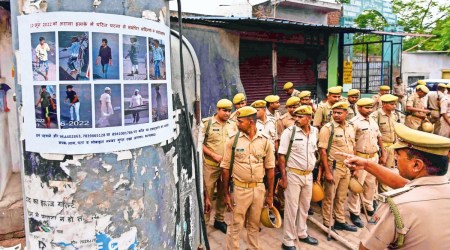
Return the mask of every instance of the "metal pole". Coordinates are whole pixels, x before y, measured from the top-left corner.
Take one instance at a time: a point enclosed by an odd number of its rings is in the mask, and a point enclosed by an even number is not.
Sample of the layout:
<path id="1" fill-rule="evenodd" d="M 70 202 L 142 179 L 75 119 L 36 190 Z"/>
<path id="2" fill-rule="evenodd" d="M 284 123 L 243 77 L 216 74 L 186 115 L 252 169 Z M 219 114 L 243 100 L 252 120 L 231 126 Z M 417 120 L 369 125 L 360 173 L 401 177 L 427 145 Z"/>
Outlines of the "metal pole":
<path id="1" fill-rule="evenodd" d="M 368 56 L 369 58 L 368 44 L 366 44 L 366 52 L 365 54 L 366 58 L 365 56 L 366 64 L 366 93 L 369 93 L 369 73 L 370 75 L 369 66 L 369 61 Z"/>
<path id="2" fill-rule="evenodd" d="M 338 85 L 341 86 L 343 85 L 343 66 L 344 56 L 343 52 L 344 38 L 344 33 L 339 33 L 338 53 Z"/>
<path id="3" fill-rule="evenodd" d="M 381 43 L 382 47 L 381 54 L 381 78 L 380 80 L 381 84 L 379 85 L 385 85 L 383 84 L 384 82 L 384 50 L 385 48 L 384 43 L 385 42 Z M 383 35 L 383 40 L 385 40 L 385 35 Z"/>

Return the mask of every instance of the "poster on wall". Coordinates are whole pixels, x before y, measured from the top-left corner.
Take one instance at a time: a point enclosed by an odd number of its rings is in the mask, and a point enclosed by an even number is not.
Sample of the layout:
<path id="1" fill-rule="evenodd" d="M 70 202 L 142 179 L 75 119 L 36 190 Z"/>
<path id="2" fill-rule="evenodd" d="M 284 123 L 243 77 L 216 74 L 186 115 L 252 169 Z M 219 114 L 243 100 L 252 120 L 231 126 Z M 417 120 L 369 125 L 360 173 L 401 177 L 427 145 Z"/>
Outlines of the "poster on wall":
<path id="1" fill-rule="evenodd" d="M 43 153 L 78 154 L 111 152 L 131 149 L 155 144 L 169 139 L 172 135 L 174 123 L 172 113 L 169 28 L 163 24 L 148 20 L 108 14 L 88 13 L 53 12 L 19 16 L 19 44 L 21 53 L 19 79 L 23 89 L 24 133 L 27 151 Z"/>

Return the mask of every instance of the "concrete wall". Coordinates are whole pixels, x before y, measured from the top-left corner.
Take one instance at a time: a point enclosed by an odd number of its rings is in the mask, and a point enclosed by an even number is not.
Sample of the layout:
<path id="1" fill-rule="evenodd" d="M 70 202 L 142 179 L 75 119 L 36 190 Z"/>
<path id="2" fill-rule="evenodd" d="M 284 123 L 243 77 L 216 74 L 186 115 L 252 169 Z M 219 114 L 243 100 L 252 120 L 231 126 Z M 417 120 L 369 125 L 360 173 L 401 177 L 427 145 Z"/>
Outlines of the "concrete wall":
<path id="1" fill-rule="evenodd" d="M 294 9 L 290 7 L 283 7 L 281 6 L 276 8 L 276 18 L 291 20 L 304 22 L 309 23 L 328 25 L 328 17 L 326 13 L 321 12 L 308 9 L 300 9 L 298 8 Z"/>
<path id="2" fill-rule="evenodd" d="M 445 52 L 443 53 L 403 53 L 402 62 L 402 78 L 404 82 L 408 82 L 408 77 L 412 76 L 422 76 L 426 79 L 442 79 L 442 69 L 450 69 L 450 56 Z"/>

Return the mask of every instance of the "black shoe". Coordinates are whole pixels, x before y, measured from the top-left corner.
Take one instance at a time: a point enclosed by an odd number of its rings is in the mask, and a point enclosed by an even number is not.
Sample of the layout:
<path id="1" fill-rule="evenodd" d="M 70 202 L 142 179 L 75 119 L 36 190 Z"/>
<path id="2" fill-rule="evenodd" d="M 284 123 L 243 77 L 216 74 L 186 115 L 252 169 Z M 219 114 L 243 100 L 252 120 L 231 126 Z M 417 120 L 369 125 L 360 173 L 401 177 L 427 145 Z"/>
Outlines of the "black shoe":
<path id="1" fill-rule="evenodd" d="M 350 225 L 346 223 L 341 223 L 336 221 L 334 225 L 334 229 L 337 230 L 343 230 L 352 232 L 356 232 L 357 231 L 357 227 L 355 226 Z"/>
<path id="2" fill-rule="evenodd" d="M 222 233 L 226 234 L 227 230 L 227 224 L 225 222 L 221 222 L 216 220 L 214 222 L 214 228 L 220 230 Z"/>
<path id="3" fill-rule="evenodd" d="M 367 215 L 371 217 L 374 215 L 375 211 L 375 209 L 371 211 L 369 210 L 367 210 Z"/>
<path id="4" fill-rule="evenodd" d="M 356 215 L 352 213 L 350 213 L 350 218 L 353 224 L 356 226 L 363 229 L 364 225 L 359 215 Z"/>
<path id="5" fill-rule="evenodd" d="M 287 246 L 283 244 L 282 243 L 281 248 L 283 250 L 296 250 L 296 247 L 294 246 Z"/>
<path id="6" fill-rule="evenodd" d="M 314 215 L 314 212 L 311 207 L 308 211 L 308 215 Z"/>
<path id="7" fill-rule="evenodd" d="M 302 239 L 303 238 L 299 238 L 299 241 L 302 242 L 312 245 L 318 245 L 318 240 L 313 237 L 312 237 L 308 235 L 307 237 Z"/>

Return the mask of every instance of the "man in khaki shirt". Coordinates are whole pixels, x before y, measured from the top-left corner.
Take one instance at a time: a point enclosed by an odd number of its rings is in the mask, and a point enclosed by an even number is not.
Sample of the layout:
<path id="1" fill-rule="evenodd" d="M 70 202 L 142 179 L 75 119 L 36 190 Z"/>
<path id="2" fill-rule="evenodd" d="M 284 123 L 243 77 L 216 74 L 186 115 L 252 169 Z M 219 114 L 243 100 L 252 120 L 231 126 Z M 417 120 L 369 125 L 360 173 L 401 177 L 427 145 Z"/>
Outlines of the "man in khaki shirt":
<path id="1" fill-rule="evenodd" d="M 311 99 L 311 92 L 309 91 L 301 91 L 299 95 L 298 96 L 300 99 L 300 105 L 306 105 L 311 107 L 313 112 L 313 115 L 316 111 L 316 108 Z"/>
<path id="2" fill-rule="evenodd" d="M 258 131 L 261 133 L 266 135 L 269 139 L 272 144 L 274 151 L 276 147 L 277 148 L 276 144 L 278 139 L 278 135 L 277 133 L 276 126 L 274 118 L 269 118 L 267 115 L 265 110 L 266 106 L 266 102 L 263 100 L 258 100 L 249 105 L 257 110 L 257 122 L 256 126 Z"/>
<path id="3" fill-rule="evenodd" d="M 358 108 L 357 104 L 356 104 L 359 99 L 360 95 L 360 91 L 356 89 L 350 89 L 348 92 L 347 97 L 348 95 L 347 101 L 349 105 L 348 112 L 349 110 L 349 113 L 347 117 L 347 121 L 349 121 L 358 114 Z"/>
<path id="4" fill-rule="evenodd" d="M 308 235 L 306 223 L 312 195 L 313 176 L 312 171 L 315 167 L 318 136 L 318 129 L 310 125 L 312 113 L 312 107 L 304 105 L 298 108 L 293 112 L 296 117 L 296 124 L 287 128 L 282 134 L 279 150 L 279 163 L 282 180 L 279 185 L 285 189 L 285 201 L 284 224 L 283 232 L 284 232 L 282 247 L 283 250 L 295 250 L 295 245 L 294 243 L 297 238 L 302 242 L 312 245 L 318 245 L 318 240 Z M 292 136 L 293 135 L 293 140 L 290 150 L 289 147 Z"/>
<path id="5" fill-rule="evenodd" d="M 381 135 L 377 124 L 374 120 L 369 118 L 372 108 L 374 104 L 374 100 L 370 98 L 362 98 L 357 102 L 359 114 L 350 121 L 356 132 L 355 138 L 356 142 L 355 147 L 356 155 L 378 163 L 378 160 L 382 166 L 385 162 L 386 154 L 382 144 Z M 363 205 L 370 216 L 373 215 L 374 211 L 373 203 L 375 194 L 377 189 L 376 178 L 365 171 L 356 171 L 354 174 L 358 181 L 363 187 L 364 191 L 362 193 L 358 194 L 350 192 L 348 202 L 351 222 L 358 227 L 362 228 L 364 225 L 360 217 L 360 212 Z M 382 148 L 382 154 L 379 160 L 378 148 Z M 360 204 L 359 195 L 364 204 Z"/>
<path id="6" fill-rule="evenodd" d="M 314 115 L 313 126 L 318 127 L 316 128 L 321 129 L 322 126 L 331 121 L 332 113 L 332 109 L 331 107 L 340 100 L 341 96 L 342 90 L 341 88 L 336 86 L 337 87 L 330 87 L 328 90 L 327 98 L 327 102 L 322 104 L 318 106 L 317 110 Z"/>
<path id="7" fill-rule="evenodd" d="M 286 102 L 286 107 L 288 112 L 287 112 L 281 116 L 279 120 L 277 120 L 277 128 L 278 138 L 280 138 L 282 133 L 286 128 L 291 126 L 295 124 L 296 119 L 294 115 L 294 113 L 295 109 L 299 107 L 300 101 L 301 100 L 297 97 L 290 97 Z"/>
<path id="8" fill-rule="evenodd" d="M 396 84 L 393 85 L 393 95 L 397 96 L 399 100 L 400 101 L 396 104 L 401 104 L 401 110 L 405 110 L 406 106 L 406 86 L 403 82 L 400 76 L 398 77 L 396 77 Z"/>
<path id="9" fill-rule="evenodd" d="M 438 134 L 445 137 L 449 138 L 450 136 L 450 83 L 446 85 L 447 91 L 446 97 L 441 101 L 441 105 L 440 120 L 441 126 Z"/>
<path id="10" fill-rule="evenodd" d="M 442 83 L 439 83 L 437 87 L 437 91 L 430 91 L 427 95 L 427 104 L 426 108 L 431 111 L 430 112 L 430 122 L 434 124 L 434 132 L 432 133 L 438 134 L 441 125 L 440 122 L 440 116 L 441 112 L 440 111 L 441 107 L 440 106 L 440 102 L 444 99 L 445 99 L 446 94 L 445 96 L 446 85 Z"/>
<path id="11" fill-rule="evenodd" d="M 264 100 L 266 101 L 266 113 L 268 117 L 275 119 L 276 122 L 280 117 L 281 116 L 279 111 L 280 103 L 279 104 L 280 97 L 277 95 L 268 95 L 270 96 L 266 96 Z"/>
<path id="12" fill-rule="evenodd" d="M 294 84 L 292 82 L 288 82 L 284 84 L 283 89 L 286 94 L 290 97 L 298 96 L 300 94 L 300 90 L 299 92 L 298 90 L 294 88 Z"/>
<path id="13" fill-rule="evenodd" d="M 355 137 L 355 132 L 353 126 L 346 121 L 346 117 L 348 114 L 348 102 L 339 102 L 332 105 L 333 120 L 320 129 L 319 140 L 318 144 L 324 175 L 324 187 L 325 197 L 322 203 L 322 214 L 325 226 L 329 226 L 332 222 L 329 214 L 334 213 L 335 220 L 334 227 L 337 230 L 357 231 L 356 226 L 346 224 L 344 207 L 347 196 L 351 173 L 348 168 L 344 166 L 343 162 L 345 158 L 336 154 L 337 152 L 354 153 Z M 336 169 L 332 172 L 333 161 L 336 161 Z M 331 211 L 331 203 L 334 202 L 334 211 Z"/>
<path id="14" fill-rule="evenodd" d="M 405 125 L 413 129 L 418 130 L 420 129 L 422 122 L 426 119 L 426 115 L 431 112 L 425 108 L 423 98 L 428 94 L 429 90 L 425 85 L 418 85 L 416 88 L 416 93 L 408 97 L 406 105 L 406 110 L 411 114 L 406 117 L 405 121 Z"/>
<path id="15" fill-rule="evenodd" d="M 216 113 L 211 117 L 203 119 L 203 133 L 205 137 L 203 145 L 203 173 L 205 188 L 211 198 L 212 194 L 217 186 L 217 200 L 215 206 L 215 216 L 214 227 L 224 233 L 227 231 L 227 226 L 224 219 L 225 206 L 223 202 L 223 195 L 224 195 L 220 179 L 221 170 L 219 166 L 221 162 L 224 151 L 224 146 L 229 136 L 235 133 L 236 123 L 230 121 L 229 118 L 232 105 L 231 101 L 226 99 L 218 100 Z M 209 222 L 209 213 L 207 213 L 205 217 L 206 222 Z"/>
<path id="16" fill-rule="evenodd" d="M 270 141 L 266 136 L 258 132 L 256 128 L 256 116 L 257 110 L 252 107 L 244 107 L 238 110 L 237 125 L 240 133 L 230 137 L 225 146 L 225 151 L 223 159 L 221 163 L 223 182 L 225 197 L 224 201 L 228 211 L 232 211 L 232 220 L 227 235 L 227 249 L 239 249 L 240 233 L 247 214 L 247 245 L 248 249 L 260 249 L 259 238 L 259 229 L 261 213 L 264 203 L 270 208 L 273 207 L 273 196 L 275 157 Z M 230 175 L 233 179 L 234 191 L 232 199 L 229 188 Z M 236 146 L 234 150 L 234 160 L 232 165 L 231 163 L 232 149 L 237 136 Z M 266 192 L 263 180 L 265 174 L 266 176 L 268 185 L 266 198 L 264 199 Z"/>
<path id="17" fill-rule="evenodd" d="M 236 113 L 238 109 L 247 105 L 247 101 L 246 96 L 242 93 L 237 93 L 233 98 L 233 102 L 235 109 L 236 110 L 232 113 L 231 114 L 229 119 L 232 121 L 236 122 Z"/>
<path id="18" fill-rule="evenodd" d="M 382 106 L 381 102 L 380 97 L 386 94 L 389 94 L 390 90 L 390 87 L 386 85 L 382 85 L 379 90 L 379 94 L 376 94 L 372 96 L 373 101 L 374 99 L 374 104 L 373 109 L 374 111 L 378 110 Z"/>
<path id="19" fill-rule="evenodd" d="M 401 124 L 395 124 L 395 131 L 399 140 L 391 147 L 395 150 L 400 176 L 379 165 L 358 156 L 346 155 L 345 163 L 352 169 L 364 169 L 375 176 L 381 181 L 395 189 L 389 192 L 380 194 L 380 200 L 386 201 L 380 206 L 360 236 L 361 240 L 359 249 L 389 249 L 393 248 L 410 249 L 447 249 L 450 245 L 450 230 L 448 226 L 450 222 L 450 185 L 446 174 L 448 170 L 448 159 L 450 144 L 450 139 L 440 136 L 411 129 Z"/>

